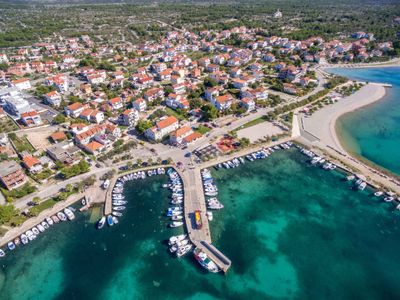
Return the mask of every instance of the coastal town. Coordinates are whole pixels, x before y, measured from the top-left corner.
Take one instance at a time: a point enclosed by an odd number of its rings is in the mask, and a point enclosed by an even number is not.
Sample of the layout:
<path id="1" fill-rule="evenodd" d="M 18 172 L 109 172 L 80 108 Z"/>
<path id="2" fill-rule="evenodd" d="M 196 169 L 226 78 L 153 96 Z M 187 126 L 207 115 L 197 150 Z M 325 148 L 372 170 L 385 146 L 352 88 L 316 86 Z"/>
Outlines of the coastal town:
<path id="1" fill-rule="evenodd" d="M 217 188 L 207 168 L 233 168 L 244 162 L 268 157 L 274 150 L 287 149 L 295 143 L 310 158 L 313 165 L 320 164 L 325 169 L 341 168 L 348 173 L 348 181 L 356 181 L 356 189 L 364 190 L 368 184 L 376 190 L 375 195 L 395 204 L 400 188 L 398 179 L 353 157 L 342 148 L 335 133 L 334 123 L 340 115 L 381 99 L 391 84 L 352 81 L 328 73 L 326 69 L 337 65 L 349 67 L 370 65 L 399 64 L 392 41 L 376 41 L 374 33 L 361 31 L 329 40 L 316 36 L 297 41 L 283 36 L 271 36 L 263 29 L 242 26 L 224 30 L 208 30 L 194 32 L 163 23 L 167 33 L 158 40 L 149 40 L 135 44 L 127 41 L 111 42 L 87 35 L 71 37 L 56 34 L 40 42 L 27 46 L 8 48 L 0 54 L 0 178 L 2 185 L 0 199 L 2 244 L 14 248 L 17 241 L 26 244 L 54 223 L 75 219 L 73 203 L 82 201 L 82 211 L 97 205 L 104 205 L 104 211 L 97 227 L 116 224 L 127 202 L 123 195 L 123 182 L 167 172 L 173 194 L 171 203 L 177 206 L 168 211 L 171 220 L 170 227 L 186 227 L 188 235 L 173 236 L 170 240 L 171 249 L 180 256 L 196 247 L 195 256 L 201 265 L 210 271 L 227 271 L 232 262 L 212 244 L 208 223 L 213 217 L 207 209 L 219 209 L 224 206 L 217 200 Z M 283 14 L 278 10 L 272 17 L 279 19 Z"/>

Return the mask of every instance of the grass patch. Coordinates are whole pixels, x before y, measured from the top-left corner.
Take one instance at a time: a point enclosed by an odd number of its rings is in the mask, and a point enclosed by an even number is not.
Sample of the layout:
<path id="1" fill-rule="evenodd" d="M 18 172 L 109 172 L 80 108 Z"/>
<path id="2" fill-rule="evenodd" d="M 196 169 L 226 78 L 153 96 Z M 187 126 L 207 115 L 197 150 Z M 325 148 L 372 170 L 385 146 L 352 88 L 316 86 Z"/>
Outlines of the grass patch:
<path id="1" fill-rule="evenodd" d="M 51 199 L 46 200 L 35 206 L 30 209 L 29 214 L 33 216 L 36 216 L 43 211 L 50 208 L 54 206 L 58 201 L 53 198 L 49 198 Z"/>
<path id="2" fill-rule="evenodd" d="M 165 111 L 167 115 L 176 117 L 177 119 L 181 121 L 186 119 L 186 116 L 168 107 L 165 110 Z"/>
<path id="3" fill-rule="evenodd" d="M 268 121 L 268 117 L 265 115 L 263 116 L 261 116 L 261 117 L 248 122 L 237 128 L 233 131 L 236 131 L 250 127 L 257 125 L 264 122 Z"/>
<path id="4" fill-rule="evenodd" d="M 199 125 L 195 130 L 197 132 L 198 132 L 203 135 L 207 134 L 207 133 L 212 130 L 208 127 L 203 125 Z"/>
<path id="5" fill-rule="evenodd" d="M 1 190 L 8 202 L 10 202 L 15 198 L 21 198 L 36 191 L 36 187 L 31 185 L 29 182 L 16 189 L 9 191 L 7 189 L 1 188 Z"/>
<path id="6" fill-rule="evenodd" d="M 7 133 L 13 131 L 18 130 L 18 126 L 8 117 L 2 117 L 4 118 L 0 118 L 0 133 Z"/>
<path id="7" fill-rule="evenodd" d="M 26 136 L 20 137 L 18 137 L 15 133 L 11 133 L 10 135 L 9 133 L 9 137 L 12 141 L 18 153 L 19 152 L 27 151 L 31 153 L 32 153 L 36 150 L 33 147 L 29 142 Z"/>

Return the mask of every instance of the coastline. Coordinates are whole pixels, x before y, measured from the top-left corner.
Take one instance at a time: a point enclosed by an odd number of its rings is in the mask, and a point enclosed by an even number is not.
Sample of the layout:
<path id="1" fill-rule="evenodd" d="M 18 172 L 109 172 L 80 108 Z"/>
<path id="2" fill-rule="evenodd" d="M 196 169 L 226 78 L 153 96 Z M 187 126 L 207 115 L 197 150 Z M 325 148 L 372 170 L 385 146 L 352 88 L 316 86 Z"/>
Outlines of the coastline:
<path id="1" fill-rule="evenodd" d="M 320 109 L 311 116 L 306 118 L 301 116 L 304 130 L 309 132 L 314 136 L 327 145 L 341 152 L 347 152 L 341 142 L 336 129 L 336 123 L 339 118 L 344 115 L 352 112 L 356 110 L 374 103 L 379 100 L 383 99 L 386 93 L 385 87 L 381 84 L 375 83 L 369 83 L 354 94 L 344 98 L 333 104 L 324 107 Z"/>
<path id="2" fill-rule="evenodd" d="M 304 117 L 304 114 L 299 114 L 300 138 L 300 142 L 303 142 L 313 147 L 319 148 L 328 154 L 335 157 L 352 168 L 358 173 L 363 174 L 378 186 L 386 187 L 388 189 L 400 193 L 400 183 L 397 176 L 368 161 L 361 159 L 346 149 L 344 144 L 340 137 L 336 127 L 336 123 L 339 118 L 344 115 L 366 106 L 370 105 L 384 98 L 386 94 L 385 85 L 377 83 L 369 83 L 354 94 L 344 98 L 333 104 L 322 108 L 309 117 Z"/>
<path id="3" fill-rule="evenodd" d="M 396 58 L 391 60 L 382 62 L 364 63 L 351 63 L 345 64 L 341 63 L 335 64 L 328 64 L 320 65 L 318 68 L 321 70 L 329 73 L 328 70 L 334 68 L 373 68 L 394 67 L 400 67 L 400 58 Z"/>

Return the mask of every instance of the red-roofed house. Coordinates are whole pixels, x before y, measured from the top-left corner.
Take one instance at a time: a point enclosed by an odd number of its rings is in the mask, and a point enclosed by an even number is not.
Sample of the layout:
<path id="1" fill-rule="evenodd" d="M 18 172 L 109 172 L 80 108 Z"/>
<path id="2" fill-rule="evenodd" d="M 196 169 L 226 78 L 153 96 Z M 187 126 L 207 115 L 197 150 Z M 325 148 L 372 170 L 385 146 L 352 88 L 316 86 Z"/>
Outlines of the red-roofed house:
<path id="1" fill-rule="evenodd" d="M 171 133 L 170 138 L 170 143 L 173 145 L 178 145 L 182 144 L 183 139 L 189 135 L 193 133 L 193 131 L 191 127 L 187 126 L 184 126 Z"/>
<path id="2" fill-rule="evenodd" d="M 27 170 L 31 173 L 38 173 L 42 171 L 43 169 L 43 167 L 40 162 L 36 157 L 29 155 L 25 155 L 22 160 L 23 164 Z"/>
<path id="3" fill-rule="evenodd" d="M 113 110 L 117 110 L 122 108 L 123 107 L 123 103 L 121 98 L 120 97 L 116 97 L 111 99 L 108 101 L 108 103 L 112 108 Z"/>
<path id="4" fill-rule="evenodd" d="M 142 98 L 139 98 L 133 102 L 132 103 L 132 107 L 138 111 L 141 112 L 145 111 L 147 107 L 147 105 L 146 101 Z"/>
<path id="5" fill-rule="evenodd" d="M 147 129 L 145 133 L 146 137 L 150 139 L 155 141 L 160 140 L 166 135 L 172 132 L 178 128 L 179 124 L 178 119 L 177 120 L 174 116 L 170 116 L 162 119 L 156 123 L 156 125 L 151 128 Z"/>
<path id="6" fill-rule="evenodd" d="M 214 98 L 213 99 L 212 103 L 219 111 L 228 109 L 231 107 L 233 100 L 232 96 L 229 94 L 225 94 L 225 95 Z"/>
<path id="7" fill-rule="evenodd" d="M 42 124 L 42 121 L 40 115 L 34 110 L 31 111 L 22 113 L 21 116 L 21 120 L 25 125 L 30 127 L 33 126 L 37 126 Z"/>
<path id="8" fill-rule="evenodd" d="M 65 114 L 74 118 L 77 118 L 84 109 L 85 108 L 81 103 L 77 102 L 65 107 L 64 110 Z"/>

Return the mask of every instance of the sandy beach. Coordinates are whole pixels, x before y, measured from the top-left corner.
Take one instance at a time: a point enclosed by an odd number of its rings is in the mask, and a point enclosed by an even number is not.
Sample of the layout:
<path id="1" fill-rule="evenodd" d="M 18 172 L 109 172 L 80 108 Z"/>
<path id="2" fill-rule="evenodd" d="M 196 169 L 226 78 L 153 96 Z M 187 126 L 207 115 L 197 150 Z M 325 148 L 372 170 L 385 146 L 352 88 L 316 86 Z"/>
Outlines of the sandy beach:
<path id="1" fill-rule="evenodd" d="M 301 116 L 303 128 L 302 129 L 312 134 L 322 142 L 342 152 L 346 152 L 342 146 L 336 130 L 336 122 L 339 117 L 343 115 L 373 103 L 381 99 L 385 96 L 385 88 L 382 84 L 369 83 L 361 88 L 358 92 L 348 97 L 341 99 L 334 104 L 326 106 L 319 110 L 309 117 Z"/>

